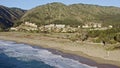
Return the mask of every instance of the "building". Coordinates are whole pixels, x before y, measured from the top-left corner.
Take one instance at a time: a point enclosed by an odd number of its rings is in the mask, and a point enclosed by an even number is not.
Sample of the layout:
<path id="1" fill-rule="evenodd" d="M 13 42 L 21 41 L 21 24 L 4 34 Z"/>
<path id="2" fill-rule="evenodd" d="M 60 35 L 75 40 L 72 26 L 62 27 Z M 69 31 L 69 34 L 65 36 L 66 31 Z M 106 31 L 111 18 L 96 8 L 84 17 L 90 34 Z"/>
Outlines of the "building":
<path id="1" fill-rule="evenodd" d="M 56 28 L 65 28 L 65 25 L 59 24 L 60 25 L 55 25 Z"/>
<path id="2" fill-rule="evenodd" d="M 48 24 L 50 25 L 45 25 L 45 28 L 65 28 L 65 25 L 61 24 Z"/>
<path id="3" fill-rule="evenodd" d="M 97 23 L 92 22 L 88 23 L 87 23 L 82 26 L 82 28 L 101 28 L 102 27 L 101 23 Z"/>
<path id="4" fill-rule="evenodd" d="M 28 26 L 32 27 L 37 28 L 37 25 L 33 23 L 27 22 L 25 22 L 25 25 Z"/>
<path id="5" fill-rule="evenodd" d="M 53 24 L 48 24 L 50 25 L 46 25 L 43 27 L 48 28 L 54 28 L 56 26 Z"/>
<path id="6" fill-rule="evenodd" d="M 15 31 L 19 30 L 18 29 L 14 27 L 11 27 L 10 30 Z"/>
<path id="7" fill-rule="evenodd" d="M 110 28 L 113 28 L 113 26 L 111 25 L 107 26 Z"/>

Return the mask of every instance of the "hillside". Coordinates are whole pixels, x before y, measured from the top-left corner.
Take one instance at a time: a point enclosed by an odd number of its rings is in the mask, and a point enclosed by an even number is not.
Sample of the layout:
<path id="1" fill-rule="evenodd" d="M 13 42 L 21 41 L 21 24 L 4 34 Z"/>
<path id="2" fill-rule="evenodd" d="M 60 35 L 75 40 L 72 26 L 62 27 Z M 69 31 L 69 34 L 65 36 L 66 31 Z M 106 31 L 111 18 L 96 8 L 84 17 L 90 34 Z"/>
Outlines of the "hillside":
<path id="1" fill-rule="evenodd" d="M 85 4 L 77 4 L 67 5 L 60 3 L 59 3 L 56 2 L 52 3 L 44 5 L 39 6 L 34 8 L 30 10 L 22 17 L 21 21 L 29 21 L 35 23 L 40 26 L 40 25 L 52 23 L 56 23 L 61 24 L 59 23 L 73 25 L 78 25 L 82 23 L 87 23 L 92 22 L 99 23 L 103 23 L 104 25 L 109 24 L 120 24 L 120 8 L 111 6 L 108 7 L 106 6 L 91 5 Z"/>
<path id="2" fill-rule="evenodd" d="M 0 5 L 0 28 L 3 29 L 8 28 L 14 25 L 17 20 L 21 18 L 26 11 L 18 8 L 10 8 L 3 6 Z"/>

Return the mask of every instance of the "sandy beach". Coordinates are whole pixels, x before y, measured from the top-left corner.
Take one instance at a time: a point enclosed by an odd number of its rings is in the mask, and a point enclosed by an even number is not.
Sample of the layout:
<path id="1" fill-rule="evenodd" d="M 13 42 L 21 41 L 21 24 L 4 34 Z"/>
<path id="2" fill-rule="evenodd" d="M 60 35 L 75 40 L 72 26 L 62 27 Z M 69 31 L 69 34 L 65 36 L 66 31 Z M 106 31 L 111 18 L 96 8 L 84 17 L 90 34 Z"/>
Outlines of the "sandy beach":
<path id="1" fill-rule="evenodd" d="M 3 40 L 9 40 L 14 41 L 20 43 L 25 43 L 27 44 L 39 46 L 45 48 L 55 49 L 60 51 L 64 53 L 75 55 L 80 56 L 87 58 L 88 58 L 95 61 L 100 64 L 108 64 L 115 65 L 120 67 L 120 50 L 116 50 L 110 51 L 105 50 L 102 44 L 98 43 L 82 42 L 78 41 L 80 42 L 71 42 L 70 40 L 56 37 L 52 37 L 48 35 L 46 36 L 43 34 L 34 34 L 28 33 L 12 32 L 1 32 L 0 35 L 0 39 Z"/>

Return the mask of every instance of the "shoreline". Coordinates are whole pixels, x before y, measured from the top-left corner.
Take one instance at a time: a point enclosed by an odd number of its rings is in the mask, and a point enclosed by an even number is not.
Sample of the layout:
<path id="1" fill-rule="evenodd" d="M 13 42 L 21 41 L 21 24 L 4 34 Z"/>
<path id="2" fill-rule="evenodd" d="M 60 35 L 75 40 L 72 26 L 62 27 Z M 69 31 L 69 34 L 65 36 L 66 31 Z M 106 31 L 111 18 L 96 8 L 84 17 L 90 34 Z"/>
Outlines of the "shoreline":
<path id="1" fill-rule="evenodd" d="M 77 61 L 83 64 L 86 64 L 86 65 L 93 66 L 93 67 L 97 67 L 97 68 L 119 68 L 119 66 L 116 66 L 111 64 L 101 64 L 96 62 L 97 62 L 90 59 L 82 56 L 79 56 L 74 54 L 70 54 L 70 53 L 65 53 L 59 50 L 56 50 L 57 49 L 45 48 L 40 46 L 32 45 L 32 44 L 27 44 L 27 43 L 20 43 L 20 42 L 12 41 L 15 42 L 14 44 L 26 44 L 33 47 L 33 48 L 44 49 L 50 51 L 52 53 L 57 55 L 59 55 L 65 58 L 69 58 L 69 59 L 72 59 Z M 10 40 L 2 40 L 2 41 L 10 41 Z M 0 39 L 1 40 L 1 39 Z"/>
<path id="2" fill-rule="evenodd" d="M 60 48 L 55 46 L 50 46 L 53 45 L 50 43 L 52 42 L 49 42 L 49 40 L 44 41 L 46 40 L 38 40 L 41 42 L 37 43 L 35 42 L 38 42 L 33 39 L 25 38 L 17 38 L 13 36 L 9 37 L 10 36 L 1 36 L 0 34 L 0 39 L 3 40 L 10 41 L 14 41 L 18 43 L 23 43 L 31 45 L 34 47 L 35 46 L 39 47 L 52 51 L 53 54 L 55 50 L 55 54 L 64 53 L 63 54 L 64 54 L 63 57 L 67 57 L 72 59 L 77 60 L 80 62 L 82 61 L 78 59 L 80 59 L 80 57 L 81 57 L 85 58 L 91 61 L 94 61 L 92 63 L 88 62 L 89 63 L 85 63 L 92 66 L 98 65 L 96 66 L 101 66 L 98 68 L 105 68 L 107 67 L 104 67 L 104 65 L 107 66 L 105 65 L 110 66 L 108 68 L 119 68 L 120 67 L 120 62 L 118 61 L 108 60 L 101 58 L 93 56 L 91 56 L 79 51 L 80 52 L 68 50 L 66 49 L 67 50 L 63 49 Z M 46 42 L 49 43 L 47 44 L 46 45 Z M 49 44 L 50 44 L 52 45 L 50 45 L 47 45 Z M 84 63 L 86 62 L 81 62 Z M 61 54 L 59 54 L 61 55 L 63 55 Z M 101 67 L 102 65 L 103 67 Z M 119 67 L 117 67 L 118 65 Z"/>
<path id="3" fill-rule="evenodd" d="M 44 48 L 39 46 L 35 46 L 31 45 L 36 48 L 40 48 L 45 49 L 53 53 L 53 54 L 60 55 L 63 57 L 72 59 L 80 62 L 81 63 L 89 65 L 94 67 L 101 68 L 119 68 L 119 66 L 117 66 L 110 64 L 103 64 L 97 63 L 97 62 L 85 57 L 76 55 L 74 54 L 66 53 L 59 50 L 48 48 Z"/>
<path id="4" fill-rule="evenodd" d="M 78 61 L 83 64 L 84 64 L 95 67 L 100 68 L 119 68 L 119 66 L 117 66 L 110 64 L 103 64 L 97 63 L 97 62 L 85 57 L 76 55 L 75 54 L 67 53 L 63 52 L 59 50 L 49 48 L 45 48 L 40 46 L 35 45 L 26 43 L 22 43 L 17 41 L 12 41 L 15 42 L 16 45 L 16 43 L 19 44 L 26 44 L 31 46 L 35 48 L 41 49 L 45 49 L 49 51 L 54 54 L 59 55 L 63 56 L 61 57 L 72 59 Z M 12 40 L 2 40 L 5 41 L 10 41 Z M 0 38 L 0 40 L 1 40 L 1 39 Z"/>

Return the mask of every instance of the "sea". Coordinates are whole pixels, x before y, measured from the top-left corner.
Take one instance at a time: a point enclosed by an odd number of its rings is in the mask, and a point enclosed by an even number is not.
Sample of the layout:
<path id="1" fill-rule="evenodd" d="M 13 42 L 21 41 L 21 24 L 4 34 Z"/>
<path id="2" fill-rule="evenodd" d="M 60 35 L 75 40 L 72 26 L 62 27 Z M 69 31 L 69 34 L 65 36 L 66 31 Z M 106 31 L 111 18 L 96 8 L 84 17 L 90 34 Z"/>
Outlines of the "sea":
<path id="1" fill-rule="evenodd" d="M 18 43 L 10 41 L 6 41 L 0 40 L 0 68 L 98 68 L 96 67 L 90 66 L 86 64 L 80 63 L 79 61 L 64 57 L 63 57 L 60 55 L 54 54 L 48 50 L 46 49 L 41 48 L 37 48 L 27 44 Z"/>

